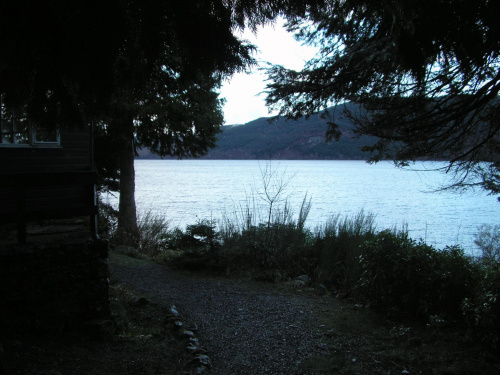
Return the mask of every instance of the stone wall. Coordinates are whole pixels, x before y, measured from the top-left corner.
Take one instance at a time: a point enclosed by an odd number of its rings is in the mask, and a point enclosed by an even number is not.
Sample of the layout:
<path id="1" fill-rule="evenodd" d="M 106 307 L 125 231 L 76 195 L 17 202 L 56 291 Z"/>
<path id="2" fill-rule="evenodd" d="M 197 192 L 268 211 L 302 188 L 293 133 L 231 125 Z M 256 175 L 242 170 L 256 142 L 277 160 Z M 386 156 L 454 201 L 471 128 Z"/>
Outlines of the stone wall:
<path id="1" fill-rule="evenodd" d="M 4 246 L 0 248 L 0 331 L 39 330 L 62 330 L 76 328 L 84 322 L 109 316 L 107 243 L 99 240 L 95 241 L 82 240 L 60 244 L 28 244 L 20 246 Z"/>

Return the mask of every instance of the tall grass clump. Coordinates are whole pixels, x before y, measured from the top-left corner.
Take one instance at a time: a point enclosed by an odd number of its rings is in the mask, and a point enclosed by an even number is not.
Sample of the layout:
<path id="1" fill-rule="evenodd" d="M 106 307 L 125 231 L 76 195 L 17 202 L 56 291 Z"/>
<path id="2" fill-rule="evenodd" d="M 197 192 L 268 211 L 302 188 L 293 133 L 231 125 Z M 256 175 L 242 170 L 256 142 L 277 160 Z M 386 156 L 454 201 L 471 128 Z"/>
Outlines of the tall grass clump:
<path id="1" fill-rule="evenodd" d="M 150 257 L 154 257 L 158 255 L 168 248 L 170 239 L 172 235 L 169 223 L 163 216 L 153 214 L 152 211 L 147 211 L 146 213 L 138 217 L 138 231 L 139 235 L 138 242 L 138 251 Z"/>
<path id="2" fill-rule="evenodd" d="M 232 215 L 225 215 L 219 224 L 219 233 L 221 245 L 221 256 L 227 264 L 227 273 L 239 273 L 247 271 L 256 272 L 266 270 L 280 277 L 290 277 L 309 272 L 312 267 L 310 263 L 306 260 L 312 236 L 311 232 L 304 226 L 311 207 L 311 199 L 304 195 L 297 219 L 294 215 L 287 190 L 293 176 L 287 176 L 286 171 L 281 172 L 269 162 L 265 166 L 260 168 L 261 176 L 261 186 L 255 187 L 252 193 L 245 203 L 233 208 Z"/>
<path id="3" fill-rule="evenodd" d="M 221 244 L 221 255 L 227 264 L 227 271 L 236 273 L 251 270 L 258 272 L 264 270 L 273 270 L 282 277 L 291 277 L 310 272 L 313 267 L 308 260 L 309 246 L 312 239 L 312 233 L 304 226 L 311 206 L 311 200 L 304 196 L 298 216 L 295 220 L 288 200 L 280 205 L 274 205 L 273 210 L 269 212 L 269 206 L 260 210 L 253 199 L 239 211 L 235 211 L 232 217 L 225 216 L 219 225 L 219 232 Z"/>
<path id="4" fill-rule="evenodd" d="M 137 249 L 134 250 L 136 255 L 140 253 L 152 257 L 158 256 L 166 250 L 172 248 L 175 242 L 175 238 L 181 236 L 180 230 L 171 228 L 168 221 L 163 216 L 155 214 L 150 210 L 138 216 L 138 236 L 133 242 L 137 244 Z M 107 239 L 114 245 L 122 245 L 122 238 L 116 238 L 118 218 L 118 211 L 114 209 L 111 205 L 99 199 L 98 233 L 101 237 Z"/>
<path id="5" fill-rule="evenodd" d="M 316 230 L 316 235 L 313 247 L 313 251 L 319 258 L 319 266 L 317 270 L 317 279 L 329 287 L 342 294 L 350 294 L 359 278 L 360 272 L 359 258 L 362 253 L 360 246 L 366 241 L 374 237 L 376 232 L 375 225 L 375 216 L 370 213 L 365 213 L 363 210 L 353 217 L 347 217 L 343 218 L 339 215 L 333 216 L 322 226 Z"/>

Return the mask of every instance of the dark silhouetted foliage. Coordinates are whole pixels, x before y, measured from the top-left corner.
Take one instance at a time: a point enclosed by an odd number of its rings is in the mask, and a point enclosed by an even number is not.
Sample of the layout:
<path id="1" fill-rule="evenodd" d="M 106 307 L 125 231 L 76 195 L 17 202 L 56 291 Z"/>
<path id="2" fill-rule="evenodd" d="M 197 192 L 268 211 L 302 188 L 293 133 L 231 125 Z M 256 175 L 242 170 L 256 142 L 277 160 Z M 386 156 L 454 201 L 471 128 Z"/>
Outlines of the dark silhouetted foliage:
<path id="1" fill-rule="evenodd" d="M 500 29 L 494 15 L 500 12 L 499 2 L 485 0 L 456 2 L 447 0 L 431 1 L 368 1 L 348 0 L 328 3 L 321 7 L 315 7 L 312 1 L 308 12 L 296 12 L 292 6 L 286 13 L 289 31 L 294 31 L 300 40 L 320 46 L 320 53 L 299 72 L 275 66 L 268 69 L 269 77 L 267 104 L 283 115 L 294 119 L 312 114 L 333 104 L 349 101 L 361 104 L 368 112 L 356 112 L 346 107 L 346 114 L 356 123 L 356 133 L 378 137 L 378 142 L 364 149 L 375 153 L 371 159 L 392 158 L 402 164 L 421 158 L 450 160 L 448 171 L 455 172 L 456 187 L 479 185 L 495 195 L 499 190 L 498 168 L 500 116 L 500 102 L 498 98 L 500 87 Z M 336 122 L 332 119 L 327 135 L 327 139 L 336 140 L 340 135 Z M 491 168 L 485 168 L 481 161 L 485 161 Z"/>

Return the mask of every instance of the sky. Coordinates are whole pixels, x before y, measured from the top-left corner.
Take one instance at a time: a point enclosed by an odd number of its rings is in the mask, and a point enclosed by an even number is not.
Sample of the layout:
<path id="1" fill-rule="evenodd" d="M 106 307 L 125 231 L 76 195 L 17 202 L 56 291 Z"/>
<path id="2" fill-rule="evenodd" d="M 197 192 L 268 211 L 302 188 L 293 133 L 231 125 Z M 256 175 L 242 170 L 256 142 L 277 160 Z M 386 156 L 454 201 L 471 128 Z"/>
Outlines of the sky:
<path id="1" fill-rule="evenodd" d="M 224 111 L 225 125 L 244 124 L 261 117 L 269 117 L 276 113 L 269 113 L 265 105 L 265 94 L 260 94 L 265 88 L 265 74 L 258 71 L 258 65 L 251 69 L 251 74 L 237 73 L 227 82 L 222 85 L 220 92 L 220 97 L 225 99 Z M 288 68 L 297 70 L 301 69 L 306 61 L 313 57 L 316 52 L 316 48 L 302 45 L 293 38 L 293 34 L 287 32 L 283 27 L 284 21 L 280 20 L 275 26 L 270 25 L 259 28 L 255 36 L 251 31 L 246 31 L 240 36 L 257 46 L 258 50 L 254 57 L 259 62 L 259 66 L 264 66 L 264 62 L 282 65 Z"/>

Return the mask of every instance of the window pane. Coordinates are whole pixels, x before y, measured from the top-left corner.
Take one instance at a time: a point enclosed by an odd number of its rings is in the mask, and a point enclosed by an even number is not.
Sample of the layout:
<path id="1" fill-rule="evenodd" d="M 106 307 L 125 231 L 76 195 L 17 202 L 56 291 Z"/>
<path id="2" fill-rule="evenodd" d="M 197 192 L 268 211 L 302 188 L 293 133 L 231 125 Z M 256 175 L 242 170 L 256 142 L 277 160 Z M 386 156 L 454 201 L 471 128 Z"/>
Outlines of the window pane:
<path id="1" fill-rule="evenodd" d="M 10 125 L 7 121 L 3 120 L 1 122 L 1 133 L 7 133 L 11 131 L 10 129 Z"/>
<path id="2" fill-rule="evenodd" d="M 25 121 L 12 119 L 12 115 L 6 119 L 4 117 L 2 120 L 2 127 L 1 131 L 2 135 L 2 144 L 29 144 L 29 125 Z"/>
<path id="3" fill-rule="evenodd" d="M 2 133 L 0 141 L 1 144 L 11 144 L 12 142 L 12 137 L 11 133 Z"/>
<path id="4" fill-rule="evenodd" d="M 26 120 L 22 119 L 15 118 L 12 126 L 14 132 L 21 133 L 28 133 L 29 127 L 29 126 Z"/>
<path id="5" fill-rule="evenodd" d="M 42 130 L 33 130 L 26 117 L 26 114 L 23 108 L 10 108 L 5 105 L 4 96 L 0 93 L 0 145 L 41 145 L 42 148 L 44 144 L 48 147 L 51 147 L 59 145 L 60 139 L 58 132 L 55 130 L 50 131 Z"/>
<path id="6" fill-rule="evenodd" d="M 40 130 L 36 130 L 34 133 L 34 143 L 58 143 L 58 134 L 56 130 L 50 131 Z"/>
<path id="7" fill-rule="evenodd" d="M 27 133 L 14 133 L 14 143 L 17 144 L 29 144 L 29 138 Z"/>
<path id="8" fill-rule="evenodd" d="M 12 135 L 13 135 L 11 122 L 9 121 L 4 117 L 2 117 L 1 120 L 1 130 L 0 128 L 1 136 L 1 143 L 4 144 L 11 144 L 12 142 Z"/>

